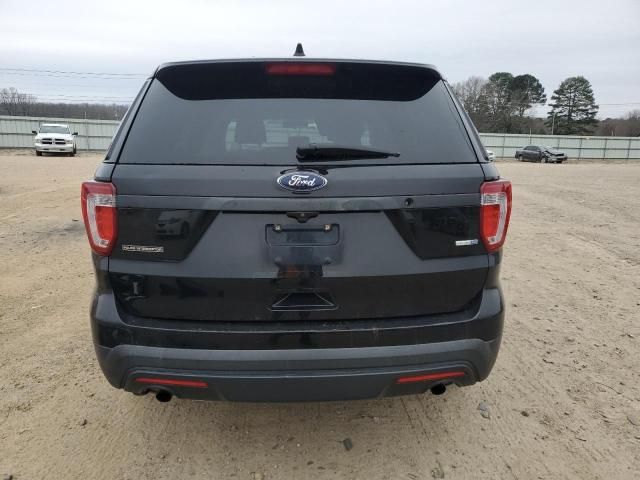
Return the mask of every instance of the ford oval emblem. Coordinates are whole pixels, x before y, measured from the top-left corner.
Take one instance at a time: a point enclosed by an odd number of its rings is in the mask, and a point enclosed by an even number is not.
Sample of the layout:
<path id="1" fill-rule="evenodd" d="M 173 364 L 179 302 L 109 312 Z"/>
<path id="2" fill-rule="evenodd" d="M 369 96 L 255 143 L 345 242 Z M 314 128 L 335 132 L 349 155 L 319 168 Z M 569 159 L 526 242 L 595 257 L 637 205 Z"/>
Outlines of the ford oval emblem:
<path id="1" fill-rule="evenodd" d="M 282 188 L 297 193 L 306 193 L 321 189 L 326 186 L 328 182 L 326 178 L 316 173 L 309 171 L 295 171 L 284 174 L 277 179 L 278 185 Z"/>

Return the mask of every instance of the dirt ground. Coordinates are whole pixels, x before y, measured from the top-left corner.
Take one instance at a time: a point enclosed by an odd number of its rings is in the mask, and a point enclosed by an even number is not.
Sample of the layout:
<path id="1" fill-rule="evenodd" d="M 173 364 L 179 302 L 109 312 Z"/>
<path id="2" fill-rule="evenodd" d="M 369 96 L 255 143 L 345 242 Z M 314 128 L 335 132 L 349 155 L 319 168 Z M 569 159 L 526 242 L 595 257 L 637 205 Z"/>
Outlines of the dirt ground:
<path id="1" fill-rule="evenodd" d="M 344 403 L 290 404 L 232 404 L 176 400 L 162 405 L 151 396 L 137 397 L 109 387 L 94 358 L 88 320 L 88 307 L 93 279 L 79 203 L 79 182 L 91 176 L 101 157 L 85 154 L 75 157 L 36 157 L 30 152 L 0 152 L 0 474 L 12 474 L 14 479 L 144 479 L 305 479 L 350 478 L 367 479 L 638 479 L 640 474 L 640 164 L 575 164 L 553 165 L 500 163 L 501 174 L 514 182 L 514 208 L 502 275 L 508 311 L 502 350 L 490 379 L 466 389 L 452 388 L 442 397 L 422 396 Z M 345 448 L 344 439 L 351 439 L 352 449 Z"/>

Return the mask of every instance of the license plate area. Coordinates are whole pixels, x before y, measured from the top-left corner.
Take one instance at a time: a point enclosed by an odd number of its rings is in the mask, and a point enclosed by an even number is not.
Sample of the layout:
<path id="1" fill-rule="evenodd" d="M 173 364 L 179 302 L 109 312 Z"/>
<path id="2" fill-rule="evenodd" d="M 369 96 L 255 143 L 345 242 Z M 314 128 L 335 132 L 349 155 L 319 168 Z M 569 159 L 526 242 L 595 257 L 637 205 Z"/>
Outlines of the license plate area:
<path id="1" fill-rule="evenodd" d="M 335 224 L 309 225 L 303 225 L 293 224 L 289 225 L 275 224 L 266 225 L 266 237 L 268 245 L 277 246 L 320 246 L 335 245 L 339 242 L 340 236 L 340 230 L 339 225 Z"/>
<path id="2" fill-rule="evenodd" d="M 319 266 L 340 263 L 342 259 L 341 233 L 339 224 L 315 224 L 311 225 L 289 224 L 267 224 L 265 228 L 265 236 L 269 254 L 271 261 L 280 267 Z"/>

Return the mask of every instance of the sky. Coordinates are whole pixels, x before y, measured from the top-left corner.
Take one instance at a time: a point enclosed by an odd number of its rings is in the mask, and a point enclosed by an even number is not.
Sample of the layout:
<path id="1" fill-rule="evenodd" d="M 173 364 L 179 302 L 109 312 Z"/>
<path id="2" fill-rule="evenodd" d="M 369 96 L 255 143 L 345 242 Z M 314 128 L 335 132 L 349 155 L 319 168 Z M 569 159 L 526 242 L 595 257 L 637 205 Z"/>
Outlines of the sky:
<path id="1" fill-rule="evenodd" d="M 291 56 L 297 42 L 302 42 L 308 57 L 395 60 L 434 64 L 452 84 L 472 76 L 486 77 L 495 72 L 530 73 L 540 79 L 548 96 L 569 76 L 583 75 L 592 83 L 601 118 L 620 116 L 640 105 L 640 0 L 528 0 L 370 1 L 297 0 L 173 1 L 113 0 L 93 1 L 37 0 L 0 0 L 0 88 L 12 87 L 45 100 L 128 102 L 136 93 L 145 77 L 160 63 L 176 60 Z M 549 107 L 541 107 L 533 113 L 543 115 Z"/>

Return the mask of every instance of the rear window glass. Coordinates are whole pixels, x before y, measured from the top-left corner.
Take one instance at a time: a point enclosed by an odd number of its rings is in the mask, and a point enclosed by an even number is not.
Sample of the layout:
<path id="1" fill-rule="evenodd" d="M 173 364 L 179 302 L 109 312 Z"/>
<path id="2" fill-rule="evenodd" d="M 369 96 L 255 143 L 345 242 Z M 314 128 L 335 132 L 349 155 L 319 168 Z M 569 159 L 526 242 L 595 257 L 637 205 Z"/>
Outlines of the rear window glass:
<path id="1" fill-rule="evenodd" d="M 369 163 L 448 163 L 477 161 L 459 115 L 442 81 L 428 68 L 379 64 L 337 63 L 317 74 L 283 73 L 270 63 L 249 62 L 178 65 L 162 69 L 152 83 L 141 105 L 120 156 L 120 163 L 288 165 L 296 162 L 296 148 L 310 144 L 361 147 L 401 153 L 399 158 L 353 161 Z"/>

